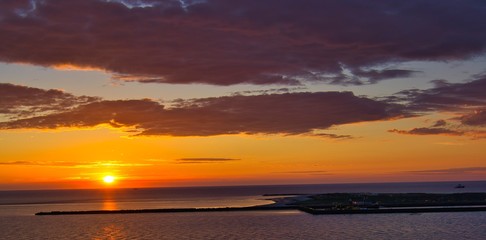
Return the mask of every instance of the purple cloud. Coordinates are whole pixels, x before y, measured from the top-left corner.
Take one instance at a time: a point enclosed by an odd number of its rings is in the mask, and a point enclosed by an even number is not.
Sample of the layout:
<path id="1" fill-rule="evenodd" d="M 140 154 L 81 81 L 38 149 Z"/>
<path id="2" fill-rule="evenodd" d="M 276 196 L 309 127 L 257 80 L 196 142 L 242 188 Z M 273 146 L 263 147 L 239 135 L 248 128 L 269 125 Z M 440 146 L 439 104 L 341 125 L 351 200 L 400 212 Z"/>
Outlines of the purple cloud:
<path id="1" fill-rule="evenodd" d="M 475 112 L 468 114 L 466 114 L 461 117 L 460 116 L 460 120 L 463 124 L 473 126 L 486 126 L 486 109 L 479 109 L 481 110 L 476 110 Z"/>
<path id="2" fill-rule="evenodd" d="M 73 65 L 77 66 L 104 69 L 113 73 L 116 78 L 144 82 L 188 83 L 205 83 L 219 85 L 228 85 L 242 83 L 265 84 L 298 84 L 304 81 L 322 81 L 337 84 L 356 84 L 373 83 L 384 79 L 411 76 L 413 71 L 402 69 L 381 69 L 385 64 L 417 60 L 443 61 L 448 60 L 460 60 L 483 53 L 486 48 L 486 24 L 484 20 L 486 5 L 484 1 L 456 1 L 452 0 L 432 1 L 411 0 L 407 1 L 384 1 L 266 0 L 234 0 L 180 1 L 172 0 L 120 1 L 94 0 L 74 1 L 38 0 L 0 1 L 0 61 L 29 63 L 44 66 Z M 354 76 L 347 76 L 344 71 L 349 70 Z"/>
<path id="3" fill-rule="evenodd" d="M 99 98 L 94 97 L 80 96 L 80 97 L 58 90 L 51 89 L 47 90 L 5 83 L 0 83 L 0 115 L 4 115 L 11 118 L 25 117 L 53 113 L 68 110 L 77 106 L 99 100 Z"/>
<path id="4" fill-rule="evenodd" d="M 444 120 L 439 120 L 435 122 L 432 127 L 443 127 L 447 125 L 447 122 Z"/>
<path id="5" fill-rule="evenodd" d="M 429 89 L 422 90 L 414 89 L 401 91 L 397 94 L 386 99 L 390 102 L 394 102 L 402 104 L 407 109 L 404 111 L 411 115 L 421 115 L 433 112 L 451 112 L 457 114 L 459 117 L 450 118 L 451 124 L 443 120 L 439 120 L 429 127 L 422 127 L 409 130 L 401 130 L 393 129 L 388 132 L 419 135 L 434 135 L 439 134 L 444 135 L 459 136 L 466 135 L 475 138 L 484 138 L 485 132 L 484 126 L 486 126 L 486 93 L 486 76 L 479 75 L 467 82 L 461 83 L 452 83 L 442 80 L 437 80 L 433 82 L 435 86 Z"/>
<path id="6" fill-rule="evenodd" d="M 407 102 L 407 104 L 412 111 L 461 111 L 467 108 L 481 107 L 486 106 L 486 80 L 486 76 L 479 76 L 471 81 L 463 83 L 449 83 L 445 81 L 434 81 L 435 87 L 429 89 L 423 90 L 414 89 L 401 91 L 402 92 L 397 93 L 398 99 L 394 99 L 404 102 Z"/>
<path id="7" fill-rule="evenodd" d="M 361 79 L 366 78 L 364 79 L 368 79 L 368 83 L 376 83 L 383 80 L 388 79 L 401 78 L 405 78 L 412 77 L 415 73 L 416 75 L 417 71 L 406 70 L 402 69 L 386 69 L 384 70 L 366 70 L 368 71 L 361 70 L 357 70 L 353 72 L 353 74 Z"/>
<path id="8" fill-rule="evenodd" d="M 424 127 L 422 128 L 414 128 L 410 130 L 401 130 L 393 129 L 388 131 L 390 132 L 402 134 L 419 135 L 445 135 L 460 136 L 465 134 L 461 131 L 457 131 L 445 128 L 430 128 Z"/>
<path id="9" fill-rule="evenodd" d="M 354 137 L 350 135 L 340 135 L 336 134 L 322 133 L 314 133 L 310 135 L 314 136 L 318 136 L 327 138 L 336 139 L 353 139 Z"/>
<path id="10" fill-rule="evenodd" d="M 317 93 L 293 93 L 244 96 L 240 95 L 221 97 L 186 100 L 181 100 L 176 104 L 169 108 L 151 100 L 133 100 L 101 101 L 85 104 L 63 112 L 27 118 L 21 118 L 14 120 L 0 123 L 0 129 L 11 129 L 28 128 L 51 129 L 62 127 L 91 127 L 101 124 L 109 124 L 114 128 L 127 127 L 135 128 L 139 135 L 205 136 L 228 134 L 283 134 L 287 135 L 302 134 L 313 134 L 314 130 L 328 128 L 335 125 L 350 123 L 388 119 L 401 116 L 401 107 L 383 102 L 355 96 L 349 92 L 321 92 Z M 325 134 L 325 136 L 335 138 L 348 138 L 348 136 Z"/>

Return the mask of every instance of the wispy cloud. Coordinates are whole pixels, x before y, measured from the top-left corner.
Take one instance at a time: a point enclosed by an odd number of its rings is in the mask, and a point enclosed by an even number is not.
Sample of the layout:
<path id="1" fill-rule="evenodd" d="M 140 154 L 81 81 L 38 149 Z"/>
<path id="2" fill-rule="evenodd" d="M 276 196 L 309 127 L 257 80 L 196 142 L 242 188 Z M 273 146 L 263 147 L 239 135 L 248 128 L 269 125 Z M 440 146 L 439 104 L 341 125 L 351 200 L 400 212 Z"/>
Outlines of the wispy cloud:
<path id="1" fill-rule="evenodd" d="M 426 127 L 422 128 L 414 128 L 410 130 L 401 130 L 393 129 L 388 131 L 390 132 L 402 134 L 417 135 L 444 135 L 459 136 L 464 135 L 464 133 L 459 131 L 452 130 L 444 128 L 429 128 Z"/>
<path id="2" fill-rule="evenodd" d="M 0 83 L 0 116 L 3 115 L 13 119 L 25 117 L 31 117 L 37 115 L 45 115 L 69 110 L 78 106 L 99 100 L 97 97 L 79 96 L 75 96 L 60 90 L 52 89 L 47 90 L 6 83 Z"/>
<path id="3" fill-rule="evenodd" d="M 213 163 L 225 163 L 227 162 L 238 161 L 242 159 L 230 158 L 209 158 L 205 157 L 203 158 L 185 158 L 175 159 L 176 163 L 183 164 L 194 164 Z"/>
<path id="4" fill-rule="evenodd" d="M 253 95 L 272 94 L 280 94 L 285 93 L 300 92 L 304 90 L 307 90 L 307 88 L 303 87 L 294 87 L 290 88 L 277 88 L 261 90 L 251 90 L 236 92 L 232 93 L 232 95 Z"/>
<path id="5" fill-rule="evenodd" d="M 463 168 L 458 168 L 440 169 L 424 170 L 412 171 L 408 171 L 409 173 L 422 174 L 463 174 L 482 173 L 486 173 L 486 167 L 467 167 Z"/>
<path id="6" fill-rule="evenodd" d="M 484 92 L 486 89 L 486 76 L 476 76 L 476 78 L 463 83 L 449 83 L 445 81 L 435 81 L 435 87 L 422 90 L 416 89 L 404 90 L 396 94 L 402 102 L 406 102 L 408 107 L 412 111 L 462 111 L 466 109 L 476 109 L 486 106 L 486 96 Z"/>
<path id="7" fill-rule="evenodd" d="M 313 136 L 322 137 L 334 139 L 338 139 L 346 140 L 353 139 L 354 137 L 350 135 L 341 135 L 337 134 L 321 133 L 313 133 L 309 135 Z"/>
<path id="8" fill-rule="evenodd" d="M 289 171 L 279 172 L 275 172 L 273 173 L 282 174 L 293 174 L 314 175 L 331 175 L 333 174 L 327 171 L 317 170 L 309 170 L 307 171 Z"/>
<path id="9" fill-rule="evenodd" d="M 463 83 L 452 83 L 442 80 L 434 81 L 435 86 L 431 88 L 422 90 L 414 89 L 401 91 L 395 96 L 389 98 L 389 101 L 394 101 L 401 102 L 407 112 L 411 114 L 422 115 L 434 112 L 451 112 L 459 116 L 446 120 L 438 120 L 433 125 L 426 127 L 419 127 L 407 130 L 391 129 L 389 132 L 414 135 L 438 135 L 461 136 L 467 136 L 475 138 L 484 138 L 486 130 L 486 93 L 486 75 L 478 75 L 473 79 Z"/>
<path id="10" fill-rule="evenodd" d="M 26 161 L 12 161 L 8 162 L 0 162 L 0 165 L 38 165 L 37 163 Z"/>

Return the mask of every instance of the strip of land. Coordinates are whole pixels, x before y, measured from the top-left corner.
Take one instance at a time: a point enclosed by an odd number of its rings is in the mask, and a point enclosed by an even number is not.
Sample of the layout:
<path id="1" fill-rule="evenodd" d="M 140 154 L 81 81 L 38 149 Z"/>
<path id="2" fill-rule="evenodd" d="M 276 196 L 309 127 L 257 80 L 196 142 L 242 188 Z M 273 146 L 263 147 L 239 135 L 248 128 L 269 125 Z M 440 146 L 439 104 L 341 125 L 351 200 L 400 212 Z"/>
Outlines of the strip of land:
<path id="1" fill-rule="evenodd" d="M 352 214 L 373 214 L 396 213 L 426 213 L 449 212 L 471 212 L 486 211 L 486 207 L 430 207 L 426 208 L 422 207 L 416 208 L 392 208 L 382 209 L 378 208 L 374 209 L 368 209 L 364 208 L 358 209 L 321 209 L 307 208 L 303 207 L 298 210 L 315 215 L 321 215 Z"/>
<path id="2" fill-rule="evenodd" d="M 465 193 L 443 194 L 409 193 L 382 193 L 378 194 L 368 193 L 329 193 L 313 195 L 295 194 L 294 196 L 271 194 L 277 198 L 271 198 L 275 203 L 267 205 L 244 207 L 200 208 L 177 208 L 155 209 L 113 210 L 69 211 L 62 211 L 40 212 L 35 215 L 72 215 L 95 214 L 122 214 L 145 213 L 171 213 L 194 212 L 219 212 L 242 211 L 268 211 L 291 210 L 298 210 L 312 214 L 368 214 L 391 213 L 417 213 L 440 212 L 463 212 L 486 211 L 486 193 Z"/>
<path id="3" fill-rule="evenodd" d="M 219 212 L 242 211 L 264 211 L 287 210 L 294 210 L 298 208 L 294 206 L 279 207 L 259 206 L 252 206 L 250 207 L 234 207 L 212 208 L 176 208 L 154 209 L 144 209 L 122 210 L 99 210 L 77 211 L 61 211 L 39 212 L 34 215 L 74 215 L 97 214 L 123 214 L 146 213 L 167 213 L 202 212 Z"/>

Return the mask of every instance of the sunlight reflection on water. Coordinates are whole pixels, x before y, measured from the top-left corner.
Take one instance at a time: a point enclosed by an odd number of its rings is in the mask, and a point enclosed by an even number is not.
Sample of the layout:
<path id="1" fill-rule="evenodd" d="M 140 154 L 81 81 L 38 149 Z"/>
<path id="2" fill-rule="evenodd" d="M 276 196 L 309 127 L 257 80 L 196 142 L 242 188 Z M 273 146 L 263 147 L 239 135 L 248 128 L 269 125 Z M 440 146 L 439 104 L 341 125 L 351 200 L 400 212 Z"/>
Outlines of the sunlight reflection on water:
<path id="1" fill-rule="evenodd" d="M 107 200 L 103 202 L 103 205 L 102 210 L 116 210 L 118 209 L 117 204 L 115 201 L 109 200 Z"/>
<path id="2" fill-rule="evenodd" d="M 115 224 L 110 224 L 108 225 L 100 228 L 102 229 L 97 233 L 95 235 L 92 239 L 96 240 L 117 239 L 126 239 L 126 235 L 127 236 L 124 232 L 124 230 L 121 225 Z"/>

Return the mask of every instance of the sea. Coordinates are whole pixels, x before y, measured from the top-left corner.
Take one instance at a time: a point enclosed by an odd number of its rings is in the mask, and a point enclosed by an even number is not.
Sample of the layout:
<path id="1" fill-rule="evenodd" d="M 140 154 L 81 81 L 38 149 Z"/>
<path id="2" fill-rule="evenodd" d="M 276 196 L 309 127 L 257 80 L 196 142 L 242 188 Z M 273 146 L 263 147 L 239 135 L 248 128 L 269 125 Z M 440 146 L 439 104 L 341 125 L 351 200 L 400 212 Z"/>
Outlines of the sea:
<path id="1" fill-rule="evenodd" d="M 156 213 L 124 214 L 37 216 L 33 214 L 43 211 L 115 210 L 122 209 L 179 208 L 210 207 L 236 207 L 260 205 L 272 203 L 271 198 L 296 194 L 312 194 L 346 192 L 369 193 L 445 193 L 468 192 L 486 192 L 486 181 L 460 182 L 466 188 L 454 188 L 459 182 L 385 183 L 338 184 L 255 186 L 159 188 L 78 190 L 38 190 L 0 191 L 0 240 L 41 239 L 172 239 L 409 239 L 439 239 L 444 240 L 471 239 L 486 240 L 486 212 L 434 213 L 409 214 L 329 215 L 312 215 L 295 210 L 228 212 Z"/>

